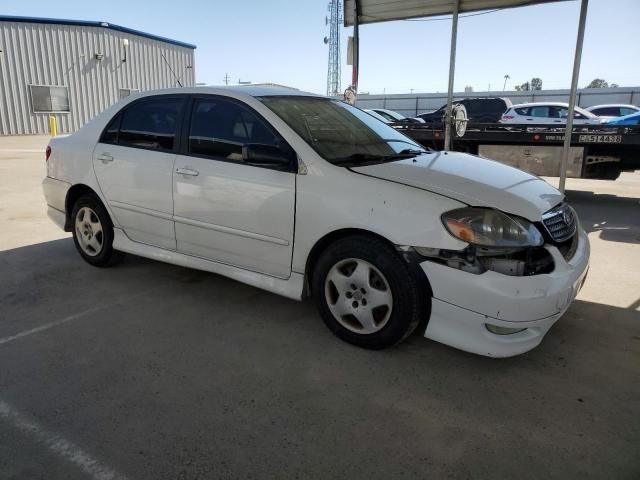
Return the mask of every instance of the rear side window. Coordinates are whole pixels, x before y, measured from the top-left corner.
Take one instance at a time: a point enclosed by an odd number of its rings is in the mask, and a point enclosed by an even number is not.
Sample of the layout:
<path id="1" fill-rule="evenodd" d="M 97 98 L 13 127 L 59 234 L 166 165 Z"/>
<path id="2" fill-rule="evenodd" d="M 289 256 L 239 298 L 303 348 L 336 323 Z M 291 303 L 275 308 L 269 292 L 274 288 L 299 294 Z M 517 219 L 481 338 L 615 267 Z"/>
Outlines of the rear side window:
<path id="1" fill-rule="evenodd" d="M 530 108 L 530 112 L 529 115 L 535 117 L 545 117 L 545 118 L 550 116 L 549 107 L 547 106 L 536 106 Z"/>
<path id="2" fill-rule="evenodd" d="M 122 117 L 121 113 L 115 116 L 110 123 L 104 131 L 102 136 L 99 142 L 104 143 L 117 144 L 119 130 Z"/>
<path id="3" fill-rule="evenodd" d="M 128 106 L 115 117 L 104 131 L 100 141 L 104 143 L 111 143 L 129 147 L 141 148 L 160 151 L 173 151 L 177 129 L 184 99 L 172 97 L 174 98 L 157 98 L 139 101 Z"/>
<path id="4" fill-rule="evenodd" d="M 530 108 L 526 108 L 518 108 L 514 109 L 519 115 L 528 116 L 530 115 Z"/>
<path id="5" fill-rule="evenodd" d="M 281 145 L 281 139 L 252 112 L 233 102 L 213 97 L 209 99 L 195 99 L 193 105 L 189 130 L 188 147 L 189 153 L 229 161 L 242 162 L 242 147 L 246 144 L 256 144 L 269 145 L 277 147 Z"/>
<path id="6" fill-rule="evenodd" d="M 621 107 L 620 110 L 620 116 L 624 116 L 629 115 L 637 112 L 638 111 L 631 108 L 625 107 Z"/>
<path id="7" fill-rule="evenodd" d="M 595 115 L 602 116 L 609 116 L 616 117 L 620 115 L 620 108 L 618 107 L 603 107 L 601 108 L 595 109 L 591 112 L 595 114 Z"/>

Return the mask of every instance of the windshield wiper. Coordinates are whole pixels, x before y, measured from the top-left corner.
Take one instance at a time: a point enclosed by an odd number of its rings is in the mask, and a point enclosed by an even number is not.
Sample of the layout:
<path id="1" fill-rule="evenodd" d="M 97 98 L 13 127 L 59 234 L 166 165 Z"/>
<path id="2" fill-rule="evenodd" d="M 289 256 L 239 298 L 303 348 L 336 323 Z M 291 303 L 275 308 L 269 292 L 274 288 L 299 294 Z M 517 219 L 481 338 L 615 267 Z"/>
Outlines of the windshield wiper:
<path id="1" fill-rule="evenodd" d="M 397 153 L 386 155 L 371 154 L 365 153 L 355 153 L 343 158 L 334 159 L 332 163 L 336 165 L 353 164 L 360 164 L 383 163 L 402 159 L 413 158 L 424 153 L 428 153 L 427 151 L 412 149 L 405 149 Z"/>

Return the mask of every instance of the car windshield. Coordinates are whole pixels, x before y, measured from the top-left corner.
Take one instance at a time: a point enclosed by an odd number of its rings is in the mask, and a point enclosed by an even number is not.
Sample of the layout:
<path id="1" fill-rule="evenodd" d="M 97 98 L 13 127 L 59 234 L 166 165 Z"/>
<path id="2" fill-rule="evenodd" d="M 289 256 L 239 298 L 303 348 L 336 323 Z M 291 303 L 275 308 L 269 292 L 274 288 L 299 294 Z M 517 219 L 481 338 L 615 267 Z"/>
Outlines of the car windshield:
<path id="1" fill-rule="evenodd" d="M 318 153 L 325 159 L 333 164 L 348 166 L 385 162 L 414 157 L 426 151 L 422 146 L 363 111 L 337 100 L 315 97 L 274 96 L 259 98 L 263 103 L 284 121 Z"/>

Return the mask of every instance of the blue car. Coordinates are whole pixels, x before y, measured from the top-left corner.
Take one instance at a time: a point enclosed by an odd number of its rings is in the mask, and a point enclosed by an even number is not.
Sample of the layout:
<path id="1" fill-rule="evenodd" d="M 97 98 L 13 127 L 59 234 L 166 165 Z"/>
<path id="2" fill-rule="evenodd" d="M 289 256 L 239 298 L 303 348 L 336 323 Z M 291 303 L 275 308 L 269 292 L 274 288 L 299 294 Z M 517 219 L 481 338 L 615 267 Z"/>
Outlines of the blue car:
<path id="1" fill-rule="evenodd" d="M 610 119 L 605 122 L 608 125 L 640 125 L 640 111 L 632 114 L 620 117 Z"/>

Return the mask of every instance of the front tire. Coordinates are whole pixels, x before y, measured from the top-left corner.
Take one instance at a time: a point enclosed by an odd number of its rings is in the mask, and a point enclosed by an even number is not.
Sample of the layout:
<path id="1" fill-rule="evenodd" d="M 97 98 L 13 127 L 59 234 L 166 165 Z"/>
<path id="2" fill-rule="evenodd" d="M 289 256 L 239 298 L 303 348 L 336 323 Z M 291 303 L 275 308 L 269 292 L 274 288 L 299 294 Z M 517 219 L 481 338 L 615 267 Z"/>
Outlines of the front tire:
<path id="1" fill-rule="evenodd" d="M 428 300 L 422 298 L 417 278 L 411 271 L 408 265 L 392 247 L 377 238 L 357 235 L 340 239 L 328 247 L 319 258 L 312 275 L 312 295 L 325 323 L 333 333 L 346 342 L 369 349 L 381 349 L 395 345 L 411 334 L 420 322 L 423 310 L 421 303 Z"/>
<path id="2" fill-rule="evenodd" d="M 77 250 L 85 261 L 93 266 L 102 267 L 110 266 L 123 256 L 112 248 L 114 236 L 112 223 L 108 213 L 99 198 L 94 194 L 88 194 L 80 197 L 75 203 L 72 210 L 73 239 Z"/>

